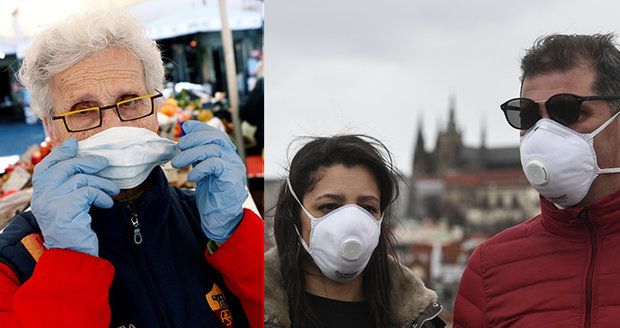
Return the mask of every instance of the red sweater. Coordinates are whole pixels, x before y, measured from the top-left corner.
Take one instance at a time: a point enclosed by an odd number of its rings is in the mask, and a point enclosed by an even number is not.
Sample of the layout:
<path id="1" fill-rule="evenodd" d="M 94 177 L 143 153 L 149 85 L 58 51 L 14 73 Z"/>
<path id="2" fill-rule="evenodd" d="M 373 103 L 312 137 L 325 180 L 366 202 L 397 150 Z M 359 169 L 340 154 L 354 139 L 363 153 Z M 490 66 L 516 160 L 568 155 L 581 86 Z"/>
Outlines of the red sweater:
<path id="1" fill-rule="evenodd" d="M 108 298 L 108 293 L 114 274 L 114 268 L 111 263 L 103 259 L 78 252 L 60 249 L 51 249 L 43 252 L 30 279 L 20 286 L 17 278 L 10 268 L 0 263 L 0 327 L 109 327 L 111 315 Z M 233 235 L 213 254 L 205 250 L 205 258 L 208 263 L 221 273 L 227 286 L 239 299 L 252 327 L 262 327 L 263 323 L 263 238 L 263 221 L 250 210 L 245 210 L 243 219 Z"/>
<path id="2" fill-rule="evenodd" d="M 496 328 L 507 327 L 620 327 L 620 192 L 581 208 L 559 209 L 541 197 L 541 214 L 525 222 L 500 233 L 478 247 L 472 255 L 462 277 L 455 305 L 454 327 Z"/>

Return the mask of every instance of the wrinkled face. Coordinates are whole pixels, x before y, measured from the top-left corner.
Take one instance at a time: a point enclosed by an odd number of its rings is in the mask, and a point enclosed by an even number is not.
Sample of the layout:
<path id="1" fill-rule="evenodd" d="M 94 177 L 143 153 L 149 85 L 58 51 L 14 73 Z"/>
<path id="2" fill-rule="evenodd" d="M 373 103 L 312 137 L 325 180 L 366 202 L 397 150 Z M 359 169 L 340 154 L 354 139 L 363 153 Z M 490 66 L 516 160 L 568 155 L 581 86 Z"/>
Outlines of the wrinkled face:
<path id="1" fill-rule="evenodd" d="M 52 116 L 83 108 L 108 106 L 130 98 L 155 93 L 155 90 L 147 90 L 145 80 L 143 66 L 140 61 L 127 50 L 119 48 L 107 48 L 84 59 L 52 77 L 51 90 L 53 109 Z M 114 109 L 102 111 L 102 127 L 80 132 L 68 132 L 62 120 L 44 119 L 44 123 L 55 147 L 67 139 L 73 137 L 80 141 L 108 128 L 118 126 L 131 126 L 144 128 L 157 132 L 158 126 L 156 108 L 154 114 L 137 120 L 122 122 Z"/>
<path id="2" fill-rule="evenodd" d="M 305 194 L 302 201 L 305 208 L 316 218 L 320 218 L 332 211 L 342 206 L 349 204 L 356 204 L 365 209 L 378 220 L 381 216 L 380 209 L 380 190 L 371 172 L 363 166 L 346 167 L 342 165 L 335 165 L 330 167 L 322 169 L 319 173 L 319 180 L 315 185 L 313 189 Z M 308 244 L 310 233 L 310 218 L 301 210 L 302 237 Z"/>
<path id="3" fill-rule="evenodd" d="M 594 71 L 589 67 L 578 67 L 565 72 L 553 72 L 524 79 L 522 87 L 522 97 L 526 97 L 540 103 L 541 117 L 549 118 L 544 104 L 551 96 L 561 93 L 569 93 L 584 96 L 598 95 L 592 88 L 595 77 Z M 620 126 L 617 119 L 593 139 L 599 167 L 603 168 L 620 167 L 620 152 L 616 149 L 620 139 Z M 578 121 L 568 127 L 581 133 L 590 133 L 600 126 L 613 115 L 609 101 L 587 101 L 582 103 L 580 115 Z M 576 206 L 580 206 L 613 192 L 616 184 L 613 180 L 617 180 L 620 175 L 604 175 L 597 177 L 583 201 Z M 522 130 L 521 134 L 526 133 Z"/>

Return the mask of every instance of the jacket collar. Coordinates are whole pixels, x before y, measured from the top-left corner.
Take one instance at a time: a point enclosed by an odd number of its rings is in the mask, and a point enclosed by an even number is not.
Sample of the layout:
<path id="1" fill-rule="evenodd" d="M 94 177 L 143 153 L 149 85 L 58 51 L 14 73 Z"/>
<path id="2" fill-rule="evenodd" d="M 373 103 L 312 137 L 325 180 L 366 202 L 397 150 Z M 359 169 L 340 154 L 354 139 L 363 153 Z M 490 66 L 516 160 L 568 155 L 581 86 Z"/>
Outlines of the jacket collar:
<path id="1" fill-rule="evenodd" d="M 165 224 L 168 215 L 170 191 L 166 177 L 161 167 L 157 166 L 152 171 L 146 181 L 148 186 L 144 192 L 136 202 L 134 206 L 139 218 L 139 226 L 143 237 L 155 234 Z M 92 227 L 100 239 L 107 239 L 118 240 L 127 238 L 130 231 L 131 223 L 129 219 L 129 208 L 126 202 L 115 200 L 112 208 L 108 209 L 103 209 L 92 206 L 90 212 L 92 219 Z"/>
<path id="2" fill-rule="evenodd" d="M 560 232 L 569 237 L 583 238 L 584 220 L 587 219 L 595 229 L 604 231 L 606 233 L 620 233 L 620 191 L 618 191 L 584 206 L 578 207 L 559 208 L 554 204 L 543 197 L 540 197 L 541 211 L 543 223 L 547 228 Z"/>
<path id="3" fill-rule="evenodd" d="M 437 300 L 437 296 L 435 292 L 425 287 L 423 283 L 412 271 L 392 259 L 389 263 L 392 281 L 393 299 L 393 304 L 392 308 L 396 311 L 395 316 L 395 321 L 398 327 L 402 327 L 413 324 L 415 319 L 428 310 L 430 306 L 435 304 Z M 277 249 L 273 248 L 265 253 L 265 322 L 277 327 L 289 328 L 291 325 L 289 317 L 289 312 L 287 296 L 282 284 L 283 282 L 279 268 L 280 264 Z M 437 307 L 434 314 L 436 316 L 439 310 Z"/>

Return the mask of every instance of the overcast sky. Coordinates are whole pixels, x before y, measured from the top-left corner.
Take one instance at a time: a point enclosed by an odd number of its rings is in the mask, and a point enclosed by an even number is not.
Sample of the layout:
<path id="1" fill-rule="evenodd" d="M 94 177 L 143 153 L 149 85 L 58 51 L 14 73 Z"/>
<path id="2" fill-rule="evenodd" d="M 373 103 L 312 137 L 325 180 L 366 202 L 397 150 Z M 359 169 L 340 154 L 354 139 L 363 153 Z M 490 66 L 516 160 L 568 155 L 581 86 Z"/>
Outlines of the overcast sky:
<path id="1" fill-rule="evenodd" d="M 410 175 L 413 143 L 421 119 L 428 149 L 433 148 L 437 129 L 446 126 L 450 94 L 455 96 L 457 121 L 464 134 L 465 145 L 479 146 L 482 126 L 486 125 L 488 147 L 518 145 L 518 133 L 507 125 L 498 104 L 519 94 L 519 60 L 539 35 L 554 33 L 575 33 L 620 32 L 620 3 L 613 1 L 581 1 L 405 0 L 362 1 L 358 0 L 268 0 L 265 5 L 266 115 L 266 174 L 268 178 L 279 177 L 288 164 L 286 149 L 295 136 L 346 133 L 366 133 L 382 139 L 394 154 L 397 166 L 406 174 Z"/>

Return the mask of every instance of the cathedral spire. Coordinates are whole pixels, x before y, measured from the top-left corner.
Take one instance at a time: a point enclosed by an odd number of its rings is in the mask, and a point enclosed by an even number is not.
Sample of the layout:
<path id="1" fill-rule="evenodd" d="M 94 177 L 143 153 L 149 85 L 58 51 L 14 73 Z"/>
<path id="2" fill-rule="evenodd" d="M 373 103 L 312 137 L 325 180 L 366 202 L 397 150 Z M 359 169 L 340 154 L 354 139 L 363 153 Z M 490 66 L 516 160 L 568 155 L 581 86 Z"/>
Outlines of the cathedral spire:
<path id="1" fill-rule="evenodd" d="M 449 99 L 449 119 L 446 133 L 454 133 L 454 134 L 458 133 L 456 126 L 455 113 L 455 96 L 452 94 Z"/>
<path id="2" fill-rule="evenodd" d="M 420 114 L 418 118 L 417 136 L 415 146 L 414 152 L 416 153 L 420 151 L 424 152 L 425 148 L 424 147 L 423 124 L 423 118 L 421 114 Z"/>
<path id="3" fill-rule="evenodd" d="M 480 148 L 482 149 L 486 149 L 487 129 L 486 118 L 483 116 L 482 115 L 481 122 L 481 135 Z"/>
<path id="4" fill-rule="evenodd" d="M 414 144 L 413 167 L 413 176 L 423 176 L 429 174 L 429 161 L 428 154 L 425 149 L 425 145 L 423 127 L 423 119 L 421 114 L 418 118 L 418 122 L 417 135 L 416 140 Z"/>

